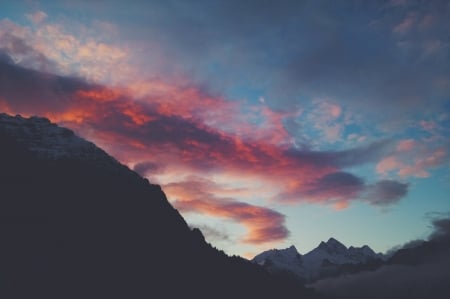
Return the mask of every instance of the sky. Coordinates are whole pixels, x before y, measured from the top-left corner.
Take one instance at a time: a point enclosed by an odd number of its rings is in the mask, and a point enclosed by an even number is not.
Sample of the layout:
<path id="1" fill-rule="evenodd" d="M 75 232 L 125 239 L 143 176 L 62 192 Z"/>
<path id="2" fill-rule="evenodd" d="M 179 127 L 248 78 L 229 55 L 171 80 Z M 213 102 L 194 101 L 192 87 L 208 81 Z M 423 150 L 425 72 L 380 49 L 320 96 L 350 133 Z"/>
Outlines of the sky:
<path id="1" fill-rule="evenodd" d="M 332 236 L 348 246 L 370 245 L 375 251 L 384 252 L 397 245 L 428 236 L 432 229 L 429 224 L 433 215 L 450 212 L 450 2 L 437 0 L 345 1 L 222 1 L 216 0 L 168 1 L 37 1 L 3 1 L 0 5 L 0 113 L 44 116 L 94 142 L 120 161 L 163 188 L 169 200 L 181 213 L 192 227 L 199 227 L 209 242 L 228 253 L 250 258 L 264 250 L 294 245 L 304 254 Z"/>

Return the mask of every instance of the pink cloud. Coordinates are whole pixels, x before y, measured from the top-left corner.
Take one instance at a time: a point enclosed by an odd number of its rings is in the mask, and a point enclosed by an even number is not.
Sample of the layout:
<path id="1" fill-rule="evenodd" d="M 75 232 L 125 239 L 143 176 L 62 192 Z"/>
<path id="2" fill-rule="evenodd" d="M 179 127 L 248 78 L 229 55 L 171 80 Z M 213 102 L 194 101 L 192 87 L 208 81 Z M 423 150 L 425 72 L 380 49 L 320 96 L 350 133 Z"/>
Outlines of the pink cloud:
<path id="1" fill-rule="evenodd" d="M 413 176 L 425 178 L 423 177 L 429 177 L 428 169 L 437 167 L 441 165 L 445 160 L 448 156 L 444 148 L 439 148 L 430 153 L 429 152 L 427 156 L 418 158 L 415 159 L 412 165 L 405 166 L 399 169 L 399 176 Z"/>
<path id="2" fill-rule="evenodd" d="M 380 161 L 376 166 L 376 169 L 377 173 L 381 174 L 385 174 L 393 170 L 395 170 L 401 167 L 402 167 L 402 163 L 398 161 L 396 157 L 392 156 L 388 156 Z"/>
<path id="3" fill-rule="evenodd" d="M 345 125 L 348 121 L 348 115 L 343 115 L 343 108 L 339 105 L 329 101 L 323 100 L 314 100 L 312 109 L 304 114 L 305 115 L 305 119 L 308 125 L 312 125 L 323 139 L 322 142 L 329 143 L 335 143 L 342 139 L 342 135 L 344 130 Z"/>
<path id="4" fill-rule="evenodd" d="M 43 22 L 48 16 L 45 12 L 41 11 L 37 11 L 31 14 L 27 14 L 26 17 L 35 24 L 39 24 Z"/>
<path id="5" fill-rule="evenodd" d="M 165 184 L 164 188 L 172 198 L 176 199 L 173 203 L 176 208 L 182 212 L 189 213 L 199 213 L 209 215 L 215 217 L 227 218 L 237 222 L 247 228 L 247 232 L 241 241 L 245 243 L 258 244 L 281 241 L 288 237 L 289 232 L 285 226 L 285 216 L 271 209 L 237 201 L 229 198 L 218 198 L 212 194 L 222 191 L 220 186 L 211 181 L 197 178 L 191 178 L 181 182 Z"/>
<path id="6" fill-rule="evenodd" d="M 406 139 L 404 140 L 400 140 L 397 144 L 397 151 L 402 152 L 406 152 L 411 151 L 415 146 L 416 148 L 417 144 L 415 140 L 411 139 Z"/>
<path id="7" fill-rule="evenodd" d="M 341 116 L 342 112 L 342 107 L 334 103 L 322 102 L 319 106 L 322 110 L 324 114 L 330 118 L 335 119 Z"/>
<path id="8" fill-rule="evenodd" d="M 423 30 L 426 29 L 431 28 L 429 27 L 433 26 L 436 21 L 436 17 L 430 14 L 426 14 L 421 20 L 419 24 L 419 28 Z"/>
<path id="9" fill-rule="evenodd" d="M 142 98 L 139 102 L 133 99 L 126 90 L 87 85 L 86 88 L 76 89 L 65 95 L 64 105 L 55 105 L 61 92 L 53 100 L 48 92 L 42 93 L 34 91 L 32 96 L 34 101 L 39 100 L 41 113 L 53 120 L 75 129 L 80 134 L 91 138 L 104 147 L 122 162 L 129 163 L 166 161 L 165 172 L 204 173 L 216 173 L 234 175 L 244 178 L 250 177 L 257 181 L 274 187 L 271 197 L 286 203 L 306 202 L 326 204 L 357 197 L 359 193 L 359 180 L 354 177 L 336 174 L 343 165 L 356 165 L 372 158 L 382 148 L 383 144 L 340 152 L 326 152 L 300 151 L 292 149 L 283 144 L 275 144 L 266 138 L 244 138 L 236 134 L 225 132 L 205 123 L 205 118 L 213 117 L 218 109 L 222 111 L 228 107 L 223 99 L 210 97 L 192 87 L 178 88 L 174 85 L 166 88 L 168 92 L 166 96 Z M 8 102 L 12 110 L 22 113 L 36 113 L 36 107 L 22 104 L 10 98 Z M 42 76 L 42 82 L 36 82 L 37 86 L 51 91 L 55 82 L 50 76 Z M 279 114 L 270 112 L 266 107 L 264 113 L 268 115 L 269 123 L 282 122 Z M 187 105 L 176 105 L 183 102 L 192 104 L 198 102 L 199 110 Z M 267 132 L 281 130 L 276 126 L 268 126 Z M 19 95 L 25 102 L 31 99 L 29 94 Z M 234 114 L 222 120 L 232 122 Z M 282 192 L 279 196 L 274 196 L 275 189 Z M 73 86 L 68 81 L 65 86 Z M 19 97 L 10 93 L 9 97 Z M 200 106 L 202 99 L 206 105 Z M 203 111 L 204 107 L 208 107 L 209 111 Z M 348 183 L 339 185 L 341 181 Z M 81 87 L 85 86 L 78 82 Z"/>
<path id="10" fill-rule="evenodd" d="M 405 17 L 402 21 L 393 28 L 393 32 L 396 33 L 401 34 L 405 34 L 410 31 L 413 27 L 416 21 L 416 16 L 413 14 L 409 14 L 409 15 Z"/>
<path id="11" fill-rule="evenodd" d="M 419 122 L 420 127 L 424 130 L 430 132 L 436 129 L 437 128 L 437 124 L 433 121 L 429 121 L 423 120 Z"/>
<path id="12" fill-rule="evenodd" d="M 396 153 L 381 160 L 376 166 L 377 173 L 384 175 L 388 174 L 390 172 L 394 172 L 402 178 L 411 176 L 421 178 L 425 178 L 430 176 L 429 170 L 443 165 L 448 158 L 448 154 L 445 149 L 445 148 L 429 149 L 423 146 L 419 146 L 415 141 L 409 139 L 401 141 L 397 144 L 397 153 Z"/>
<path id="13" fill-rule="evenodd" d="M 169 195 L 176 199 L 177 206 L 185 212 L 202 212 L 212 216 L 231 219 L 245 226 L 250 233 L 242 240 L 251 243 L 261 243 L 270 240 L 281 240 L 286 237 L 287 232 L 284 227 L 284 216 L 268 208 L 238 201 L 224 196 L 216 196 L 220 188 L 206 184 L 189 185 L 183 184 L 183 188 L 198 187 L 190 193 L 176 189 L 180 186 L 180 175 L 188 173 L 206 177 L 210 175 L 228 175 L 245 179 L 250 178 L 260 185 L 269 186 L 270 192 L 261 193 L 261 187 L 253 187 L 253 195 L 259 195 L 263 200 L 290 203 L 308 202 L 333 206 L 337 209 L 346 208 L 351 200 L 356 200 L 366 186 L 359 177 L 342 172 L 342 168 L 378 160 L 384 148 L 383 142 L 349 150 L 323 152 L 293 148 L 289 142 L 290 137 L 283 125 L 284 118 L 300 112 L 275 112 L 265 106 L 244 105 L 208 94 L 196 86 L 178 82 L 159 79 L 138 81 L 128 87 L 107 87 L 84 80 L 21 69 L 19 75 L 2 77 L 10 89 L 0 90 L 4 106 L 12 112 L 28 115 L 42 114 L 54 121 L 74 129 L 79 134 L 96 142 L 121 161 L 129 165 L 144 162 L 158 171 L 157 177 L 165 186 Z M 105 44 L 92 41 L 78 41 L 58 27 L 52 25 L 41 28 L 40 34 L 49 33 L 50 44 L 46 45 L 44 36 L 37 44 L 53 60 L 66 67 L 60 53 L 74 53 L 78 63 L 92 61 L 93 67 L 89 70 L 109 73 L 112 69 L 96 67 L 108 62 L 122 70 L 120 62 L 127 55 Z M 333 122 L 342 117 L 342 108 L 335 104 L 319 103 L 312 116 L 322 130 L 329 133 L 329 138 L 338 138 L 342 131 L 339 124 Z M 17 88 L 23 86 L 20 76 L 27 82 L 32 82 L 27 89 Z M 48 48 L 56 42 L 56 50 Z M 12 72 L 17 65 L 8 65 Z M 252 119 L 241 111 L 250 112 Z M 90 78 L 98 76 L 86 74 Z"/>

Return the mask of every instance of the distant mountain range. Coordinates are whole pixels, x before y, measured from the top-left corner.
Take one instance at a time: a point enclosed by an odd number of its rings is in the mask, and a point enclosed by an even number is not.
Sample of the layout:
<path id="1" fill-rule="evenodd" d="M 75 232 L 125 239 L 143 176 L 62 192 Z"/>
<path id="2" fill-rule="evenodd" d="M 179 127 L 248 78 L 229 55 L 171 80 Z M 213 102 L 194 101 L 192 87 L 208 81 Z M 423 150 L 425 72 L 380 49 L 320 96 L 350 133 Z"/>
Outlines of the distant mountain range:
<path id="1" fill-rule="evenodd" d="M 0 298 L 183 298 L 312 298 L 315 294 L 296 282 L 267 272 L 262 268 L 240 257 L 230 257 L 206 243 L 200 230 L 189 228 L 179 213 L 170 204 L 160 187 L 152 184 L 111 157 L 92 143 L 82 139 L 69 130 L 58 126 L 43 118 L 36 117 L 26 118 L 0 113 Z"/>
<path id="2" fill-rule="evenodd" d="M 358 248 L 351 246 L 348 248 L 334 238 L 330 238 L 327 242 L 321 242 L 316 248 L 305 254 L 301 255 L 294 246 L 284 249 L 274 249 L 266 251 L 254 257 L 251 261 L 264 267 L 273 273 L 291 273 L 304 282 L 310 282 L 327 277 L 338 275 L 346 271 L 355 271 L 366 266 L 370 266 L 381 263 L 385 258 L 382 254 L 376 253 L 367 245 Z"/>

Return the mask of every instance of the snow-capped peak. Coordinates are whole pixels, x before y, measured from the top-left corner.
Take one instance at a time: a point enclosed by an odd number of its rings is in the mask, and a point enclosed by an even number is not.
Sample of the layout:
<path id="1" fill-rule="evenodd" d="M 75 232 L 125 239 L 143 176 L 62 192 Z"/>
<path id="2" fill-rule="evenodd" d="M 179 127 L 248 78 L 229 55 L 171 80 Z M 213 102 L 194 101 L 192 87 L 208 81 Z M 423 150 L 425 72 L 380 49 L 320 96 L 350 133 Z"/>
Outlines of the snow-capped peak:
<path id="1" fill-rule="evenodd" d="M 95 163 L 106 164 L 110 165 L 111 162 L 117 166 L 118 162 L 92 143 L 85 140 L 75 135 L 73 131 L 60 127 L 55 124 L 51 123 L 48 119 L 34 116 L 29 118 L 25 118 L 19 115 L 11 116 L 0 112 L 0 132 L 8 136 L 13 137 L 16 142 L 28 150 L 35 153 L 41 158 L 54 160 L 66 158 L 72 158 L 85 161 L 95 161 Z"/>
<path id="2" fill-rule="evenodd" d="M 365 245 L 359 248 L 352 246 L 348 248 L 343 244 L 334 238 L 330 238 L 327 242 L 322 242 L 314 249 L 302 256 L 294 246 L 284 249 L 274 249 L 266 251 L 254 257 L 253 262 L 257 263 L 267 268 L 272 271 L 289 271 L 306 280 L 311 281 L 318 278 L 324 269 L 331 266 L 336 267 L 346 264 L 362 264 L 367 262 L 372 259 L 383 259 L 380 255 L 375 253 L 369 246 Z"/>
<path id="3" fill-rule="evenodd" d="M 321 249 L 326 251 L 331 254 L 339 254 L 343 253 L 347 251 L 347 247 L 335 239 L 334 238 L 330 238 L 326 243 L 322 242 L 319 244 L 318 249 Z"/>
<path id="4" fill-rule="evenodd" d="M 291 245 L 291 246 L 285 249 L 278 251 L 281 253 L 289 256 L 294 257 L 298 255 L 299 255 L 299 254 L 295 246 L 293 245 Z"/>
<path id="5" fill-rule="evenodd" d="M 293 245 L 289 247 L 284 249 L 273 249 L 263 252 L 252 259 L 252 261 L 262 266 L 266 266 L 269 270 L 278 271 L 288 271 L 300 277 L 306 277 L 305 269 L 302 265 L 303 263 L 301 254 L 297 250 Z"/>
<path id="6" fill-rule="evenodd" d="M 330 246 L 341 246 L 345 247 L 346 246 L 342 244 L 342 243 L 335 239 L 331 237 L 326 243 L 327 244 Z"/>
<path id="7" fill-rule="evenodd" d="M 269 258 L 271 259 L 275 258 L 279 260 L 290 260 L 295 258 L 300 255 L 294 245 L 284 249 L 274 249 L 268 250 L 254 257 L 253 260 L 254 261 L 258 263 L 266 260 Z"/>

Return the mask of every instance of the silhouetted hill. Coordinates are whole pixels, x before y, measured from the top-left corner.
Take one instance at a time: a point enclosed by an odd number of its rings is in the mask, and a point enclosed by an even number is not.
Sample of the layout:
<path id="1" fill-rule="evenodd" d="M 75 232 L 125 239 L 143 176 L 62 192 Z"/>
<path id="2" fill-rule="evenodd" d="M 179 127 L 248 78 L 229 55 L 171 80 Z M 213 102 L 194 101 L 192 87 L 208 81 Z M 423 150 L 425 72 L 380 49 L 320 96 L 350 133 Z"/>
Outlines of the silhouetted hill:
<path id="1" fill-rule="evenodd" d="M 206 243 L 200 231 L 190 229 L 178 212 L 169 203 L 160 187 L 152 184 L 116 161 L 94 145 L 79 138 L 69 130 L 61 128 L 41 118 L 27 119 L 0 114 L 0 298 L 286 298 L 309 298 L 310 292 L 294 281 L 270 275 L 260 267 L 238 257 L 229 257 Z"/>

